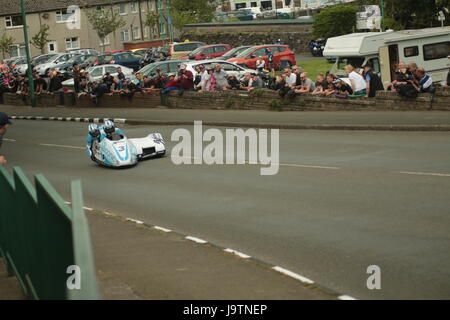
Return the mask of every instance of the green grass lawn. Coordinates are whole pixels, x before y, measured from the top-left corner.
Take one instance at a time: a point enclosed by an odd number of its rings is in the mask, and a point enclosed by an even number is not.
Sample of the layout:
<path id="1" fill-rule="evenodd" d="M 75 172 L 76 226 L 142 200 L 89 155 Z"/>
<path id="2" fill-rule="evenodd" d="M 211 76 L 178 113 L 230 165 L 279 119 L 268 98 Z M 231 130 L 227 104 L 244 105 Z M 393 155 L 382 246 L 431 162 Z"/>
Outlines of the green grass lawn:
<path id="1" fill-rule="evenodd" d="M 330 70 L 333 65 L 333 64 L 330 63 L 325 59 L 321 60 L 319 60 L 300 62 L 298 64 L 302 69 L 305 72 L 307 72 L 307 75 L 311 80 L 316 81 L 317 74 L 321 73 L 325 74 L 326 72 Z"/>

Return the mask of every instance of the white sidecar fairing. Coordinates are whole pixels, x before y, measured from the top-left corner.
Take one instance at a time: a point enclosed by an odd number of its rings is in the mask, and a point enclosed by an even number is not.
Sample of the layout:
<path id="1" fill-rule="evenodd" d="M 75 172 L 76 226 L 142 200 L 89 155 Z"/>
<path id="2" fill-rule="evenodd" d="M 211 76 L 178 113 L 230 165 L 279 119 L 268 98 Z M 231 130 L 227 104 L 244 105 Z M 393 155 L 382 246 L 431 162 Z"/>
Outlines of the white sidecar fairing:
<path id="1" fill-rule="evenodd" d="M 108 138 L 104 138 L 101 142 L 94 141 L 92 148 L 92 160 L 102 165 L 110 167 L 121 167 L 132 166 L 137 164 L 138 158 L 138 153 L 136 148 L 132 142 L 125 137 L 121 137 L 121 139 L 115 140 L 109 140 Z"/>
<path id="2" fill-rule="evenodd" d="M 139 160 L 142 159 L 165 155 L 166 151 L 164 140 L 160 133 L 151 133 L 147 137 L 130 139 L 129 140 L 134 146 L 136 150 L 137 156 Z"/>

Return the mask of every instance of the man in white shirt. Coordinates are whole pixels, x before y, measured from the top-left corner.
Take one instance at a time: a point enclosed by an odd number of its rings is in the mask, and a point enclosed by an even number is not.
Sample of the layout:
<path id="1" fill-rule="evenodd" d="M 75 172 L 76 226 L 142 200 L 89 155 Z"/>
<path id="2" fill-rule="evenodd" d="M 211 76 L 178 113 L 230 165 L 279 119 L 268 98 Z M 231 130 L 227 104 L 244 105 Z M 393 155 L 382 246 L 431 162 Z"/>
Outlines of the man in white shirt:
<path id="1" fill-rule="evenodd" d="M 352 65 L 348 65 L 345 67 L 345 71 L 348 75 L 348 77 L 351 83 L 351 86 L 353 90 L 353 95 L 358 95 L 356 96 L 362 95 L 366 96 L 366 82 L 363 77 L 363 76 L 358 73 L 355 71 L 353 66 Z"/>
<path id="2" fill-rule="evenodd" d="M 292 87 L 296 85 L 297 76 L 294 72 L 293 74 L 289 68 L 285 68 L 284 71 L 285 69 L 286 78 L 286 82 L 287 86 Z"/>

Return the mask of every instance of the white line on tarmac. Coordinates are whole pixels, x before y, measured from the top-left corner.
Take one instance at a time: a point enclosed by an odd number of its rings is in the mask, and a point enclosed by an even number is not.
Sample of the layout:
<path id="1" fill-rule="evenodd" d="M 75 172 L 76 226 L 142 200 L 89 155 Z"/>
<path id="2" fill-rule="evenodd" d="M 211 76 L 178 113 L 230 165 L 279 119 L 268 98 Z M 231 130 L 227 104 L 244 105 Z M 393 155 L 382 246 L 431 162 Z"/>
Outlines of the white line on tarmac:
<path id="1" fill-rule="evenodd" d="M 417 172 L 400 172 L 400 174 L 415 175 L 435 176 L 444 177 L 450 177 L 450 174 L 442 173 L 435 173 Z"/>
<path id="2" fill-rule="evenodd" d="M 184 237 L 188 240 L 201 244 L 205 244 L 208 242 L 202 239 L 190 236 L 189 236 Z"/>
<path id="3" fill-rule="evenodd" d="M 278 266 L 276 266 L 272 268 L 272 269 L 287 276 L 291 277 L 305 283 L 312 284 L 315 282 L 305 277 L 288 270 Z"/>
<path id="4" fill-rule="evenodd" d="M 65 148 L 78 149 L 84 150 L 86 148 L 84 147 L 72 146 L 64 145 L 52 144 L 48 144 L 40 143 L 42 144 L 38 144 L 42 146 L 55 147 Z"/>
<path id="5" fill-rule="evenodd" d="M 342 295 L 338 296 L 338 299 L 341 300 L 356 300 L 356 299 L 350 296 L 346 295 Z"/>
<path id="6" fill-rule="evenodd" d="M 153 226 L 154 229 L 168 233 L 172 231 L 172 230 L 165 228 L 157 226 Z"/>
<path id="7" fill-rule="evenodd" d="M 238 251 L 228 248 L 226 249 L 224 249 L 224 251 L 238 256 L 244 259 L 249 259 L 250 257 L 250 256 Z"/>
<path id="8" fill-rule="evenodd" d="M 12 139 L 4 138 L 3 141 L 14 142 L 16 142 L 16 140 Z"/>

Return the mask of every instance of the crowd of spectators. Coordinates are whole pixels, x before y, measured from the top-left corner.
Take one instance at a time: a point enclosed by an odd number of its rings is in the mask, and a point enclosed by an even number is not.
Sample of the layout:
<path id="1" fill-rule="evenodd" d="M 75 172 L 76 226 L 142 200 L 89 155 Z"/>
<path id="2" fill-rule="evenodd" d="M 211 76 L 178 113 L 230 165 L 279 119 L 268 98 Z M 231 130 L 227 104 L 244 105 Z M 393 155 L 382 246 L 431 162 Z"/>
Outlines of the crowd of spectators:
<path id="1" fill-rule="evenodd" d="M 343 98 L 375 97 L 377 91 L 386 89 L 377 73 L 373 71 L 372 67 L 369 63 L 362 67 L 362 73 L 358 73 L 352 65 L 345 66 L 346 78 L 339 78 L 332 74 L 318 74 L 316 79 L 312 79 L 296 65 L 284 69 L 281 73 L 275 74 L 270 61 L 268 67 L 269 71 L 265 70 L 265 65 L 264 61 L 259 61 L 257 70 L 253 73 L 248 73 L 240 79 L 232 74 L 228 74 L 218 63 L 211 67 L 200 65 L 195 66 L 195 74 L 187 69 L 187 64 L 180 64 L 177 73 L 163 74 L 160 69 L 156 68 L 156 75 L 150 77 L 137 73 L 131 78 L 127 78 L 120 67 L 116 70 L 116 76 L 106 73 L 100 80 L 92 81 L 89 72 L 81 70 L 75 62 L 73 66 L 74 91 L 79 95 L 88 95 L 96 105 L 102 96 L 116 94 L 130 98 L 136 93 L 146 93 L 157 91 L 164 96 L 173 91 L 197 91 L 201 92 L 208 91 L 242 90 L 249 92 L 257 89 L 266 88 L 277 91 L 282 98 L 290 99 L 296 96 L 310 94 L 314 96 L 332 96 Z M 423 68 L 418 67 L 414 62 L 407 64 L 400 62 L 394 68 L 392 83 L 387 84 L 387 90 L 395 92 L 406 97 L 416 97 L 418 93 L 433 92 L 433 81 Z M 29 92 L 28 76 L 16 76 L 4 66 L 0 64 L 0 92 L 9 92 L 21 95 L 25 100 Z M 63 79 L 59 71 L 50 71 L 46 79 L 42 78 L 37 72 L 32 72 L 35 93 L 39 95 L 44 93 L 51 94 L 60 93 L 67 89 L 62 86 Z M 446 85 L 450 87 L 450 75 Z"/>

